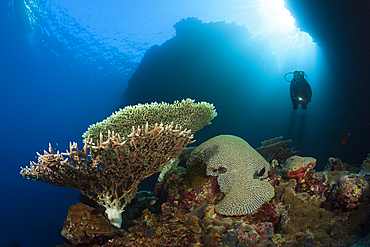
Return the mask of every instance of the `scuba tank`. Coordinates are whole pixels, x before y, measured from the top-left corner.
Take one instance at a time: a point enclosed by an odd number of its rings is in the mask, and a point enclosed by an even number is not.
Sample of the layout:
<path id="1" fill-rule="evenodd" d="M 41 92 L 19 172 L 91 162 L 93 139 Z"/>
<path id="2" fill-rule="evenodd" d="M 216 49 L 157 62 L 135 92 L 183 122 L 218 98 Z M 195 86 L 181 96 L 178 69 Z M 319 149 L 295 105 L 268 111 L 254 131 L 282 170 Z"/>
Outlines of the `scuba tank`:
<path id="1" fill-rule="evenodd" d="M 303 71 L 301 71 L 295 70 L 298 71 L 300 73 L 301 77 L 303 77 L 308 83 L 308 78 L 307 74 Z M 287 79 L 287 75 L 293 75 L 295 71 L 291 72 L 289 72 L 284 75 L 284 79 L 288 82 L 290 83 L 291 82 L 293 78 L 290 80 Z"/>

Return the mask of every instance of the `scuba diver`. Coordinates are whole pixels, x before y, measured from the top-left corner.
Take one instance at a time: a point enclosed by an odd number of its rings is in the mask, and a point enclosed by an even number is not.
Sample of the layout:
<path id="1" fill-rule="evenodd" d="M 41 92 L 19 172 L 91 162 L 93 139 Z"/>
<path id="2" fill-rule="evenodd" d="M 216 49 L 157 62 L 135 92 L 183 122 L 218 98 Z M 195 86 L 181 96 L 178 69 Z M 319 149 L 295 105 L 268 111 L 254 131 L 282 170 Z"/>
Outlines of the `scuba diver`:
<path id="1" fill-rule="evenodd" d="M 307 77 L 306 73 L 303 71 L 297 71 L 297 70 L 293 72 L 293 79 L 290 82 L 290 97 L 292 101 L 293 107 L 294 112 L 297 112 L 298 106 L 300 103 L 303 109 L 302 114 L 305 115 L 306 113 L 307 105 L 311 102 L 312 92 L 311 87 L 307 81 L 305 77 L 306 76 Z M 285 74 L 284 78 L 288 81 L 285 76 L 292 73 L 292 72 L 288 72 L 290 73 Z"/>

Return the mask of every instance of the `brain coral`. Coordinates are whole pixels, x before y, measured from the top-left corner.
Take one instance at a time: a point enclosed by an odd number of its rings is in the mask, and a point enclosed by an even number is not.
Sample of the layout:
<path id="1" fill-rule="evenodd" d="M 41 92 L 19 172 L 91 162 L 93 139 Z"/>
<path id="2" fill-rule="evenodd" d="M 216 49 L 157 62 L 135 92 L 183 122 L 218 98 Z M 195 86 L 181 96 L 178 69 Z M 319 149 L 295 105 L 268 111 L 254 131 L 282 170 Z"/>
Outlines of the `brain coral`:
<path id="1" fill-rule="evenodd" d="M 90 125 L 87 131 L 82 135 L 85 139 L 89 136 L 94 140 L 98 140 L 101 131 L 103 135 L 103 140 L 107 138 L 108 130 L 113 131 L 123 137 L 125 137 L 131 133 L 133 126 L 144 126 L 148 121 L 149 129 L 153 129 L 156 123 L 165 125 L 169 125 L 173 122 L 174 126 L 178 125 L 185 129 L 191 129 L 191 134 L 192 134 L 201 129 L 206 125 L 209 125 L 212 119 L 217 116 L 216 110 L 212 104 L 205 102 L 194 103 L 194 100 L 190 99 L 180 101 L 175 101 L 172 105 L 164 102 L 160 103 L 155 102 L 148 104 L 140 104 L 126 107 L 117 111 L 101 122 Z"/>
<path id="2" fill-rule="evenodd" d="M 245 141 L 238 137 L 230 135 L 219 135 L 203 143 L 192 152 L 188 162 L 191 163 L 197 159 L 202 160 L 207 166 L 207 175 L 214 176 L 218 176 L 218 182 L 220 189 L 225 195 L 224 199 L 215 207 L 217 213 L 230 216 L 243 215 L 254 212 L 265 202 L 270 200 L 274 195 L 274 189 L 272 185 L 265 181 L 261 181 L 259 177 L 266 178 L 269 170 L 269 163 Z"/>

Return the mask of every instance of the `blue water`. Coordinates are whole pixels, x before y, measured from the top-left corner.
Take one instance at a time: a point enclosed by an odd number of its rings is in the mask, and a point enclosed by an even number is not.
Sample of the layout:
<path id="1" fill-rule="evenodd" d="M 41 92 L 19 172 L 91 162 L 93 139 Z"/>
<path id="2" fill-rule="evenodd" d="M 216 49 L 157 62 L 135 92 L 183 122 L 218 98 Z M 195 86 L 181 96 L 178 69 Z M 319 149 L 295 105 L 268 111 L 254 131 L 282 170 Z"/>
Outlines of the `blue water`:
<path id="1" fill-rule="evenodd" d="M 354 123 L 353 119 L 362 115 L 351 111 L 351 104 L 341 86 L 335 84 L 343 79 L 337 68 L 331 64 L 324 51 L 317 57 L 316 66 L 307 71 L 313 92 L 312 102 L 308 105 L 308 115 L 293 114 L 289 94 L 289 83 L 283 80 L 284 74 L 295 69 L 305 69 L 304 64 L 285 65 L 280 69 L 266 42 L 260 42 L 244 27 L 236 28 L 238 31 L 226 32 L 231 27 L 225 23 L 216 28 L 206 28 L 212 38 L 208 44 L 204 44 L 204 36 L 194 33 L 191 24 L 187 38 L 189 42 L 176 36 L 161 46 L 152 48 L 144 58 L 145 64 L 138 65 L 145 51 L 150 48 L 154 40 L 147 40 L 147 46 L 133 47 L 139 55 L 126 53 L 105 44 L 100 40 L 88 38 L 88 30 L 77 25 L 74 31 L 63 29 L 51 31 L 50 27 L 60 20 L 55 18 L 48 21 L 40 18 L 32 33 L 23 34 L 10 1 L 2 1 L 0 5 L 1 13 L 0 57 L 1 105 L 1 162 L 0 171 L 1 205 L 0 246 L 10 246 L 10 241 L 16 242 L 21 246 L 52 246 L 65 243 L 60 234 L 69 206 L 77 202 L 78 191 L 55 187 L 48 184 L 28 180 L 19 175 L 20 168 L 29 165 L 29 160 L 35 160 L 35 152 L 43 152 L 50 142 L 57 150 L 66 150 L 70 141 L 81 143 L 83 133 L 89 125 L 102 120 L 119 108 L 129 104 L 162 101 L 172 102 L 176 99 L 191 97 L 198 101 L 208 101 L 214 104 L 218 113 L 211 126 L 207 126 L 195 135 L 196 145 L 218 134 L 232 134 L 242 137 L 254 147 L 259 147 L 261 141 L 283 135 L 285 139 L 292 138 L 294 148 L 301 151 L 302 155 L 314 157 L 318 160 L 317 169 L 323 169 L 329 157 L 334 156 L 349 164 L 360 165 L 368 151 L 369 142 L 364 136 L 368 122 Z M 209 50 L 199 52 L 207 57 L 196 57 L 182 46 L 176 51 L 176 45 L 184 45 L 195 40 Z M 246 42 L 237 49 L 231 43 L 233 35 L 246 34 Z M 340 139 L 348 130 L 353 134 L 346 145 L 340 145 Z M 136 86 L 123 97 L 129 82 Z M 213 37 L 219 37 L 220 42 L 213 42 Z M 265 60 L 261 63 L 261 53 Z M 181 20 L 176 18 L 173 24 Z"/>

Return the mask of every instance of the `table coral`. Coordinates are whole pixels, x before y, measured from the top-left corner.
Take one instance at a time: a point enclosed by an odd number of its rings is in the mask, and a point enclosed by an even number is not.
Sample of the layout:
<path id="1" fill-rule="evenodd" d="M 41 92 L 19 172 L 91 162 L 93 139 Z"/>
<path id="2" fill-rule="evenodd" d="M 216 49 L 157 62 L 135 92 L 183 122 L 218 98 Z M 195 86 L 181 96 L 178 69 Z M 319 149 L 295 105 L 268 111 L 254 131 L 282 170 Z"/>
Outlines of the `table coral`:
<path id="1" fill-rule="evenodd" d="M 292 141 L 291 139 L 282 141 L 283 137 L 284 136 L 280 136 L 272 139 L 261 142 L 262 146 L 258 148 L 256 148 L 256 151 L 260 153 L 266 160 L 266 161 L 270 162 L 274 159 L 276 159 L 279 157 L 287 157 L 282 161 L 285 161 L 288 157 L 292 156 L 292 149 L 288 148 L 289 143 L 293 142 Z"/>
<path id="2" fill-rule="evenodd" d="M 83 139 L 91 138 L 95 142 L 99 140 L 101 134 L 103 135 L 103 139 L 106 139 L 109 131 L 117 133 L 124 137 L 125 137 L 131 133 L 132 127 L 141 126 L 147 123 L 149 124 L 149 129 L 153 129 L 156 123 L 162 123 L 164 126 L 173 123 L 174 126 L 179 125 L 184 129 L 188 129 L 193 134 L 207 125 L 211 124 L 211 120 L 217 116 L 216 110 L 213 105 L 206 102 L 201 102 L 195 103 L 195 100 L 191 99 L 184 99 L 181 101 L 176 101 L 172 104 L 164 102 L 159 103 L 155 102 L 130 106 L 128 106 L 115 112 L 110 116 L 102 121 L 89 126 L 87 131 L 83 135 Z"/>

